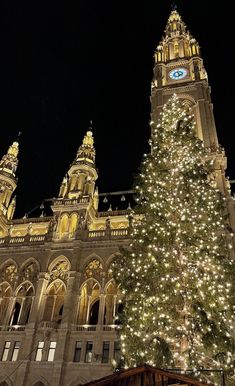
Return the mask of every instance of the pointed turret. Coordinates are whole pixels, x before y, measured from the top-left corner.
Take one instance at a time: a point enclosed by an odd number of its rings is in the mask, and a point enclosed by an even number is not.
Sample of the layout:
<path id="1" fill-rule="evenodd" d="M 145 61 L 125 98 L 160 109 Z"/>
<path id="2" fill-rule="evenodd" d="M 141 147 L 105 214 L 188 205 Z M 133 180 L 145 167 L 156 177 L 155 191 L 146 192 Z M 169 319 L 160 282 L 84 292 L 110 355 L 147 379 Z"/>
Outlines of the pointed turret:
<path id="1" fill-rule="evenodd" d="M 60 190 L 59 197 L 70 198 L 76 198 L 80 197 L 84 195 L 93 197 L 94 194 L 95 182 L 98 176 L 95 166 L 95 154 L 94 141 L 93 134 L 90 127 L 90 129 L 84 137 L 82 145 L 79 148 L 76 156 L 67 174 L 64 178 L 61 185 Z"/>
<path id="2" fill-rule="evenodd" d="M 8 212 L 9 207 L 12 195 L 17 185 L 17 182 L 15 176 L 16 171 L 18 163 L 18 159 L 19 145 L 18 141 L 15 141 L 9 148 L 7 154 L 3 156 L 0 162 L 0 216 L 3 215 L 8 217 L 8 218 L 12 217 L 13 213 L 13 208 L 15 205 L 15 199 L 12 203 L 11 208 Z"/>
<path id="3" fill-rule="evenodd" d="M 165 63 L 172 60 L 177 60 L 180 58 L 189 58 L 195 56 L 200 56 L 200 49 L 199 45 L 188 30 L 185 24 L 182 20 L 181 17 L 175 7 L 174 7 L 169 17 L 165 30 L 165 34 L 156 49 L 155 55 L 155 59 L 156 63 L 161 62 Z"/>

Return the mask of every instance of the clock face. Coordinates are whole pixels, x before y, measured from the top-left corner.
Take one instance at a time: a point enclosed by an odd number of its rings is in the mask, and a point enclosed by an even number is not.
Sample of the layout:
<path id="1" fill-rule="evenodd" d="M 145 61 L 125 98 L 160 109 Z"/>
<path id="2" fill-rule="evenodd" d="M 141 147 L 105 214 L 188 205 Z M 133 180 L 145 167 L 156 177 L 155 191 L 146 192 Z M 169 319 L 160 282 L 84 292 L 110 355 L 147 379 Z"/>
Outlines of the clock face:
<path id="1" fill-rule="evenodd" d="M 170 71 L 169 75 L 171 79 L 175 80 L 179 80 L 185 78 L 187 75 L 187 70 L 184 68 L 176 68 L 171 71 Z"/>

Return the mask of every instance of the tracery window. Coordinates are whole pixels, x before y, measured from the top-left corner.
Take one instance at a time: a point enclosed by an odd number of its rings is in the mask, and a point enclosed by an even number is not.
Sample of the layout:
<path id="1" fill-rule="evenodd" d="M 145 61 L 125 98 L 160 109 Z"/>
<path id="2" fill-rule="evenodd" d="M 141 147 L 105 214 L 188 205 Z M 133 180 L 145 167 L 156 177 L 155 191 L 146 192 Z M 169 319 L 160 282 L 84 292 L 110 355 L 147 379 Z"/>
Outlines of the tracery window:
<path id="1" fill-rule="evenodd" d="M 26 325 L 29 319 L 33 298 L 34 293 L 34 289 L 31 283 L 30 282 L 26 282 L 21 285 L 16 294 L 16 298 L 14 307 L 11 316 L 10 321 L 10 325 L 14 326 L 15 325 Z"/>
<path id="2" fill-rule="evenodd" d="M 37 278 L 39 270 L 39 269 L 36 263 L 32 261 L 31 261 L 23 267 L 22 272 L 22 280 L 24 281 L 29 280 L 27 281 L 35 282 Z"/>
<path id="3" fill-rule="evenodd" d="M 46 300 L 43 320 L 46 321 L 53 321 L 59 323 L 61 322 L 62 318 L 64 302 L 65 295 L 66 293 L 66 289 L 65 285 L 62 281 L 58 279 L 53 282 L 49 287 L 46 296 Z"/>
<path id="4" fill-rule="evenodd" d="M 88 278 L 94 277 L 101 276 L 103 271 L 103 266 L 99 260 L 95 259 L 93 259 L 87 266 L 85 270 L 85 277 Z"/>
<path id="5" fill-rule="evenodd" d="M 99 309 L 100 291 L 100 287 L 97 281 L 91 279 L 85 283 L 82 287 L 81 289 L 79 301 L 78 324 L 90 324 L 95 325 L 98 323 Z"/>
<path id="6" fill-rule="evenodd" d="M 15 281 L 17 274 L 17 268 L 15 264 L 12 263 L 5 266 L 0 274 L 0 281 L 6 281 L 10 283 L 13 283 Z"/>
<path id="7" fill-rule="evenodd" d="M 63 281 L 67 281 L 68 276 L 68 272 L 70 268 L 70 265 L 68 261 L 63 257 L 61 257 L 52 267 L 50 270 L 50 280 L 51 282 L 59 278 L 63 280 Z"/>

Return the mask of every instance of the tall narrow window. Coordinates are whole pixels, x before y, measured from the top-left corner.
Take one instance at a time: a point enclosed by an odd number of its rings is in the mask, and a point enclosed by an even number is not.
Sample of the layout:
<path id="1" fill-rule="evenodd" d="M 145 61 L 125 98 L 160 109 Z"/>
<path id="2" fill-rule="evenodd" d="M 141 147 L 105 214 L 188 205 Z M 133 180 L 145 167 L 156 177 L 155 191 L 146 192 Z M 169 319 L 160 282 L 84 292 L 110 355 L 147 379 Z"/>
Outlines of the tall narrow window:
<path id="1" fill-rule="evenodd" d="M 4 347 L 3 353 L 2 355 L 2 359 L 0 360 L 4 361 L 7 361 L 9 351 L 11 342 L 10 341 L 6 341 Z"/>
<path id="2" fill-rule="evenodd" d="M 74 358 L 74 362 L 80 362 L 81 360 L 81 356 L 82 342 L 80 341 L 76 341 L 75 347 Z"/>
<path id="3" fill-rule="evenodd" d="M 110 343 L 106 341 L 104 343 L 103 341 L 103 346 L 102 359 L 102 363 L 108 363 L 109 361 L 109 349 Z"/>
<path id="4" fill-rule="evenodd" d="M 53 361 L 54 359 L 55 351 L 56 347 L 56 343 L 55 341 L 51 341 L 49 347 L 48 356 L 47 360 L 49 361 Z"/>
<path id="5" fill-rule="evenodd" d="M 19 320 L 21 308 L 21 304 L 18 302 L 16 302 L 14 307 L 11 319 L 10 325 L 17 325 Z"/>
<path id="6" fill-rule="evenodd" d="M 20 342 L 18 341 L 17 340 L 14 344 L 13 353 L 12 351 L 12 356 L 11 360 L 13 361 L 17 361 L 18 355 L 19 354 Z"/>
<path id="7" fill-rule="evenodd" d="M 114 344 L 114 359 L 117 364 L 118 364 L 121 358 L 121 354 L 120 343 L 119 341 L 115 341 Z"/>
<path id="8" fill-rule="evenodd" d="M 91 341 L 87 341 L 86 348 L 85 362 L 91 362 L 92 358 L 92 354 L 93 342 Z"/>
<path id="9" fill-rule="evenodd" d="M 35 361 L 42 361 L 42 357 L 44 345 L 44 342 L 43 341 L 39 341 L 38 344 L 36 354 Z"/>

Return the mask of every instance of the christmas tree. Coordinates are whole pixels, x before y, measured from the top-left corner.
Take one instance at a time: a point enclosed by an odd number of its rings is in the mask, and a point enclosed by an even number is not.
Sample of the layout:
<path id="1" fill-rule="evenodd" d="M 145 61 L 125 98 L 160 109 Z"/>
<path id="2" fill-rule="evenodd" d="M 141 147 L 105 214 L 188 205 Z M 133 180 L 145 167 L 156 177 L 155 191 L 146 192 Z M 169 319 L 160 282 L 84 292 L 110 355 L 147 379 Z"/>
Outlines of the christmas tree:
<path id="1" fill-rule="evenodd" d="M 133 220 L 130 245 L 113 264 L 113 274 L 122 291 L 124 300 L 124 310 L 122 316 L 121 343 L 125 366 L 130 367 L 145 363 L 164 368 L 194 369 L 195 373 L 201 369 L 224 369 L 231 379 L 233 375 L 234 363 L 233 313 L 231 289 L 231 276 L 232 268 L 231 249 L 232 234 L 227 231 L 225 199 L 215 186 L 215 178 L 213 174 L 213 161 L 210 151 L 204 148 L 202 141 L 196 137 L 194 120 L 181 106 L 178 96 L 174 95 L 164 107 L 159 124 L 151 121 L 152 135 L 150 140 L 151 154 L 145 155 L 136 189 L 138 207 Z M 215 381 L 216 377 L 206 372 L 206 379 Z"/>

